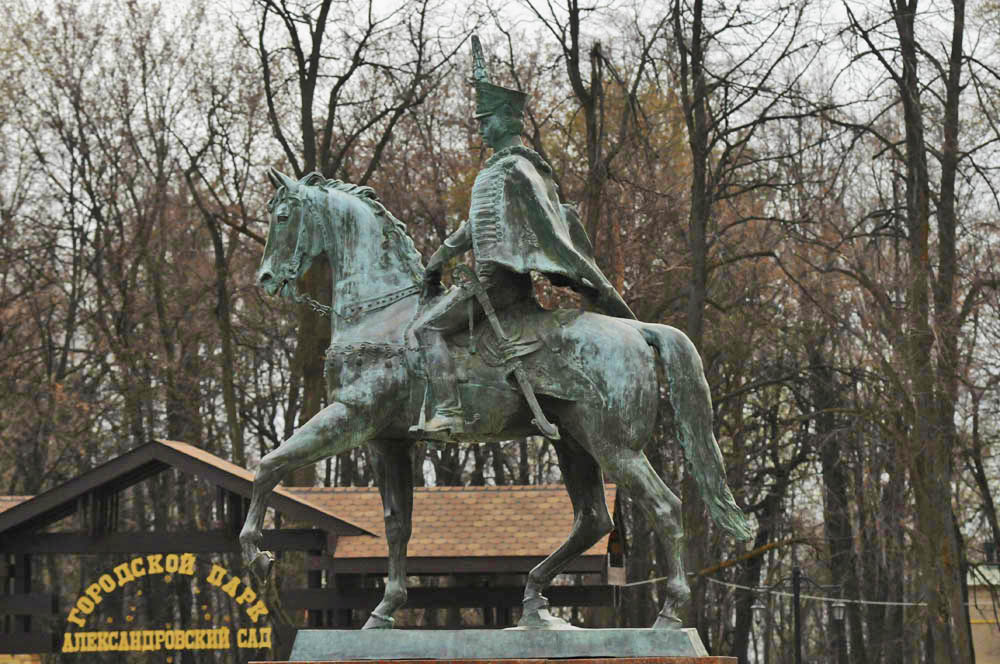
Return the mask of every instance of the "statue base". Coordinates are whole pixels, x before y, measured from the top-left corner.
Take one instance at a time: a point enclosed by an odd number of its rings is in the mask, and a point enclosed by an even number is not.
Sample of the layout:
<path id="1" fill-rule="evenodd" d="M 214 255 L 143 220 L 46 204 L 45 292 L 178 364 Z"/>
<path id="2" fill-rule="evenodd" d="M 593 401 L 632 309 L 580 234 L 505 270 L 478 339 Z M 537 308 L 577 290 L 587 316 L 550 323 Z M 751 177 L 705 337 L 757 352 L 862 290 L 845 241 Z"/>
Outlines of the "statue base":
<path id="1" fill-rule="evenodd" d="M 735 658 L 709 657 L 695 629 L 662 630 L 642 629 L 498 630 L 330 630 L 304 629 L 297 632 L 289 662 L 370 662 L 374 661 L 417 662 L 446 661 L 453 664 L 482 660 L 501 662 L 538 663 L 571 659 L 580 664 L 587 664 L 600 658 L 607 664 L 610 657 L 618 664 L 736 664 Z"/>
<path id="2" fill-rule="evenodd" d="M 302 664 L 371 664 L 375 662 L 390 664 L 737 664 L 737 658 L 724 656 L 706 656 L 702 657 L 654 657 L 632 658 L 609 658 L 587 659 L 581 658 L 559 659 L 483 659 L 449 660 L 430 659 L 416 660 L 313 660 L 309 661 L 299 660 L 288 660 Z M 252 661 L 247 664 L 284 664 L 284 662 L 272 661 Z"/>

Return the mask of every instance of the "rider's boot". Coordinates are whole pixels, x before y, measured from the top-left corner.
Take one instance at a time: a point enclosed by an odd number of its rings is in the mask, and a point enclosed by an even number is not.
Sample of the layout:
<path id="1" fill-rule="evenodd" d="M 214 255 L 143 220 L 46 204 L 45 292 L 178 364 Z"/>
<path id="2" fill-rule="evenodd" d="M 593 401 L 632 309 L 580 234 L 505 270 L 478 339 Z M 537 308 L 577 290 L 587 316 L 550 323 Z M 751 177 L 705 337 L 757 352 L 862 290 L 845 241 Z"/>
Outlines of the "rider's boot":
<path id="1" fill-rule="evenodd" d="M 464 414 L 458 390 L 455 366 L 441 334 L 436 331 L 429 330 L 422 336 L 425 364 L 435 406 L 433 416 L 425 422 L 422 431 L 432 433 L 449 431 L 453 434 L 464 432 Z"/>

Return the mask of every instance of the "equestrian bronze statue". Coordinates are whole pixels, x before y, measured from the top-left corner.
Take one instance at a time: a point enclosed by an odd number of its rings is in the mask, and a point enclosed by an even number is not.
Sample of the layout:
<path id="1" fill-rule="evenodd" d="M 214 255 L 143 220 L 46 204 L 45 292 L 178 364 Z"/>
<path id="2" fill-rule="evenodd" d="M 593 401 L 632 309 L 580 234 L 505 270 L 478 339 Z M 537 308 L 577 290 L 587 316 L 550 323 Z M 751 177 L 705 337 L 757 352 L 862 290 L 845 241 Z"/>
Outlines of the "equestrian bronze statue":
<path id="1" fill-rule="evenodd" d="M 475 180 L 468 218 L 424 266 L 403 224 L 384 208 L 372 189 L 327 179 L 315 172 L 297 181 L 271 169 L 270 178 L 277 190 L 269 205 L 270 225 L 257 283 L 268 292 L 308 303 L 331 316 L 332 341 L 324 359 L 328 405 L 261 460 L 240 541 L 244 555 L 257 577 L 267 579 L 274 557 L 258 548 L 268 494 L 293 470 L 365 444 L 371 449 L 384 508 L 390 571 L 383 598 L 364 628 L 389 628 L 406 598 L 406 549 L 411 530 L 413 443 L 427 438 L 447 443 L 483 443 L 541 434 L 551 439 L 576 516 L 566 542 L 528 573 L 520 627 L 558 628 L 566 623 L 550 614 L 543 591 L 565 566 L 613 529 L 605 501 L 604 474 L 624 489 L 646 514 L 665 552 L 666 597 L 654 628 L 680 628 L 677 611 L 690 595 L 683 565 L 681 503 L 650 465 L 642 449 L 653 436 L 660 404 L 659 367 L 667 385 L 677 433 L 699 490 L 715 522 L 738 539 L 749 539 L 753 530 L 728 489 L 721 453 L 713 433 L 711 399 L 698 351 L 682 332 L 669 326 L 639 322 L 595 263 L 590 242 L 573 208 L 560 202 L 549 165 L 520 141 L 524 94 L 491 84 L 477 40 L 473 39 L 473 57 L 480 135 L 495 152 Z M 600 313 L 577 310 L 542 310 L 533 296 L 532 271 L 580 292 Z M 320 254 L 332 265 L 333 297 L 329 307 L 299 294 L 296 284 Z M 468 250 L 474 254 L 476 270 L 458 266 L 451 289 L 441 292 L 441 270 L 450 259 Z"/>

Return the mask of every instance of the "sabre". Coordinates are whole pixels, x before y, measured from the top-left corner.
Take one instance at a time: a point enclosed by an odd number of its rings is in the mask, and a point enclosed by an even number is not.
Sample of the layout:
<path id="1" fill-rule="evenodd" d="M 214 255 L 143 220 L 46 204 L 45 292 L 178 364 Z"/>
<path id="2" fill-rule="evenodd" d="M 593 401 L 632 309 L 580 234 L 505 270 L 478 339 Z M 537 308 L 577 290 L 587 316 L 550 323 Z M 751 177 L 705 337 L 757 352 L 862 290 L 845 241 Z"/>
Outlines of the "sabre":
<path id="1" fill-rule="evenodd" d="M 452 272 L 453 281 L 458 282 L 461 287 L 472 292 L 482 307 L 491 327 L 501 346 L 508 346 L 511 342 L 504 332 L 486 291 L 473 270 L 467 266 L 460 264 Z M 560 440 L 560 434 L 557 426 L 550 422 L 542 411 L 526 372 L 518 358 L 506 363 L 506 370 L 513 373 L 534 417 L 531 422 L 541 431 L 542 435 L 553 440 Z"/>

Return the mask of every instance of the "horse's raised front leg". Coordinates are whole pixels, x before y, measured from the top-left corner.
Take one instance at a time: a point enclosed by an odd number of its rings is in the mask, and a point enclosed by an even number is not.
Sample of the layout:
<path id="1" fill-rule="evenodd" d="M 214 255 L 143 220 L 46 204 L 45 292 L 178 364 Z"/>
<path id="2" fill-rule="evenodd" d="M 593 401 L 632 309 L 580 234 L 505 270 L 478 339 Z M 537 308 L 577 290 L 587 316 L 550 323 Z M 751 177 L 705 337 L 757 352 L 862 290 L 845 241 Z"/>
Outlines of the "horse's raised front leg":
<path id="1" fill-rule="evenodd" d="M 383 598 L 364 625 L 363 629 L 392 629 L 394 621 L 392 614 L 405 604 L 407 598 L 406 577 L 406 552 L 412 529 L 413 479 L 412 442 L 405 440 L 377 440 L 370 441 L 369 446 L 373 454 L 375 478 L 382 498 L 388 550 L 388 579 Z"/>
<path id="2" fill-rule="evenodd" d="M 250 506 L 245 523 L 239 537 L 244 559 L 261 582 L 266 580 L 273 564 L 273 555 L 259 548 L 268 495 L 288 474 L 301 467 L 354 448 L 367 441 L 374 433 L 374 418 L 366 417 L 356 409 L 335 401 L 315 415 L 280 446 L 262 458 L 254 481 Z"/>
<path id="3" fill-rule="evenodd" d="M 574 524 L 568 539 L 553 553 L 536 566 L 529 574 L 524 594 L 522 616 L 518 625 L 525 628 L 555 629 L 569 627 L 567 622 L 550 614 L 548 601 L 541 593 L 567 565 L 613 529 L 613 522 L 607 507 L 601 470 L 592 456 L 577 443 L 565 437 L 551 442 L 556 450 L 562 475 L 574 509 Z"/>

